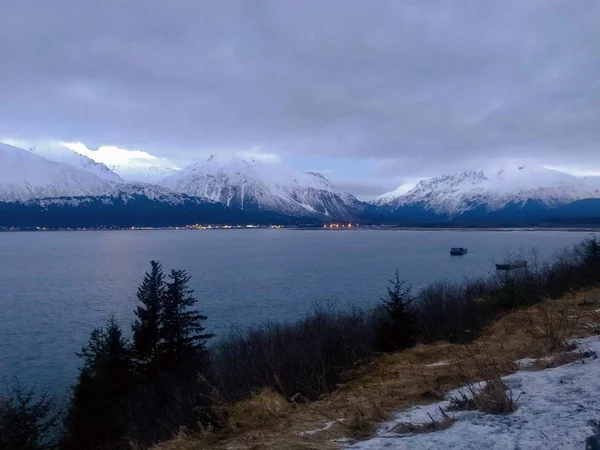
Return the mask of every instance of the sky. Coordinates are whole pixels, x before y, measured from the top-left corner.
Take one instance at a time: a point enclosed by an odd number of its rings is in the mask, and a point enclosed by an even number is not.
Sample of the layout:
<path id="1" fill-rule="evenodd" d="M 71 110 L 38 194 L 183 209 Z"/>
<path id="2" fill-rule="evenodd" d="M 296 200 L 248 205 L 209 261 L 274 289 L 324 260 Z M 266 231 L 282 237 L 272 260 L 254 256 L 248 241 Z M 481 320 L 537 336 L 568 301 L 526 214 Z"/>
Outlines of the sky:
<path id="1" fill-rule="evenodd" d="M 320 171 L 342 189 L 366 199 L 419 179 L 469 169 L 490 167 L 508 160 L 525 159 L 579 173 L 600 173 L 600 3 L 596 0 L 452 0 L 174 0 L 107 0 L 92 2 L 78 0 L 0 1 L 0 141 L 25 143 L 43 150 L 67 141 L 93 149 L 114 149 L 114 158 L 140 156 L 140 151 L 181 168 L 217 152 L 254 152 L 274 154 L 301 170 Z"/>

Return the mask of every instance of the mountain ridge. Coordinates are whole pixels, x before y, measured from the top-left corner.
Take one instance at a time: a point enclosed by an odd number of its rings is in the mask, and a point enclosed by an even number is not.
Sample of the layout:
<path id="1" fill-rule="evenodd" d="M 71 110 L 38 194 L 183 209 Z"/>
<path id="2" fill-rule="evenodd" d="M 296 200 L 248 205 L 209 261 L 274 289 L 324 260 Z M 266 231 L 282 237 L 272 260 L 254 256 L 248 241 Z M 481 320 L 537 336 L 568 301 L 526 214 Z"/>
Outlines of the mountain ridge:
<path id="1" fill-rule="evenodd" d="M 348 220 L 358 216 L 365 208 L 365 204 L 350 194 L 339 193 L 328 180 L 320 174 L 312 172 L 302 172 L 285 164 L 278 158 L 241 157 L 236 155 L 222 156 L 213 155 L 204 161 L 194 164 L 171 176 L 164 179 L 159 185 L 177 192 L 219 202 L 234 208 L 253 211 L 264 210 L 272 211 L 282 214 L 302 217 L 311 216 L 342 220 Z"/>
<path id="2" fill-rule="evenodd" d="M 90 195 L 102 195 L 110 189 L 111 183 L 102 179 L 89 171 L 77 168 L 69 164 L 49 160 L 26 150 L 5 144 L 0 143 L 0 201 L 8 202 L 13 201 L 25 201 L 37 198 L 48 197 L 60 197 Z"/>
<path id="3" fill-rule="evenodd" d="M 397 196 L 385 195 L 373 200 L 372 204 L 390 213 L 394 213 L 403 208 L 419 206 L 439 216 L 458 217 L 478 208 L 484 208 L 489 211 L 499 211 L 512 204 L 525 204 L 529 201 L 536 201 L 549 210 L 580 200 L 600 198 L 600 177 L 578 177 L 539 166 L 529 166 L 521 165 L 516 167 L 463 172 L 451 175 L 444 175 L 420 182 L 407 192 Z"/>
<path id="4" fill-rule="evenodd" d="M 172 223 L 180 223 L 183 218 L 210 220 L 210 210 L 221 220 L 278 221 L 282 223 L 311 223 L 339 221 L 398 224 L 426 224 L 450 222 L 464 224 L 532 224 L 555 221 L 589 221 L 600 223 L 600 177 L 577 177 L 540 166 L 520 166 L 464 172 L 421 181 L 411 189 L 400 188 L 396 192 L 381 196 L 369 203 L 361 202 L 352 195 L 340 192 L 321 174 L 314 172 L 302 172 L 285 164 L 277 157 L 214 156 L 167 177 L 159 183 L 125 182 L 106 167 L 77 154 L 65 156 L 60 162 L 48 160 L 34 152 L 0 143 L 0 200 L 6 213 L 17 214 L 18 207 L 7 204 L 21 203 L 26 208 L 20 211 L 40 220 L 40 211 L 51 209 L 57 217 L 69 210 L 74 213 L 78 208 L 88 215 L 108 214 L 116 224 L 122 222 L 116 212 L 133 220 L 136 213 L 140 219 L 161 224 L 168 221 L 172 211 Z M 157 218 L 150 210 L 159 211 L 167 218 Z"/>
<path id="5" fill-rule="evenodd" d="M 34 148 L 32 151 L 33 153 L 55 162 L 65 163 L 92 173 L 104 180 L 117 183 L 123 183 L 125 182 L 121 177 L 111 170 L 108 166 L 103 163 L 95 161 L 87 156 L 78 153 L 65 147 L 64 150 L 59 152 L 55 151 L 49 154 L 40 155 Z"/>

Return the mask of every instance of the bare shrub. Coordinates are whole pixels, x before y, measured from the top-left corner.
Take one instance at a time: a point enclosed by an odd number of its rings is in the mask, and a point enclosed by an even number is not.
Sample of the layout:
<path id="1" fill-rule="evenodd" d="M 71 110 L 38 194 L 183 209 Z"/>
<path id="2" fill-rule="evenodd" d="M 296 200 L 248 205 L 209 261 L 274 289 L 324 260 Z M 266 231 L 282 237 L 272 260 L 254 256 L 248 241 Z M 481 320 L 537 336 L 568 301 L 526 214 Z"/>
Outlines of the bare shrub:
<path id="1" fill-rule="evenodd" d="M 450 405 L 448 409 L 450 411 L 464 411 L 477 410 L 477 404 L 475 398 L 478 391 L 470 385 L 465 388 L 458 390 L 456 394 L 450 397 Z"/>
<path id="2" fill-rule="evenodd" d="M 498 272 L 496 276 L 496 288 L 493 295 L 497 306 L 500 310 L 511 310 L 518 307 L 527 306 L 534 304 L 540 300 L 541 289 L 539 277 L 539 274 L 528 268 L 512 271 Z"/>
<path id="3" fill-rule="evenodd" d="M 289 402 L 279 394 L 270 388 L 266 388 L 258 394 L 247 400 L 235 403 L 231 406 L 227 424 L 230 429 L 234 430 L 246 428 L 252 428 L 256 429 L 262 427 L 267 426 L 272 422 L 285 417 L 292 410 L 293 404 Z"/>
<path id="4" fill-rule="evenodd" d="M 278 324 L 270 323 L 242 332 L 235 332 L 215 347 L 213 368 L 218 387 L 228 401 L 235 401 L 250 397 L 253 393 L 269 386 L 287 399 L 299 394 L 310 401 L 318 399 L 320 395 L 333 391 L 339 382 L 343 381 L 345 373 L 374 353 L 374 327 L 369 314 L 358 310 L 343 313 L 329 308 L 318 308 L 312 313 L 297 323 Z"/>
<path id="5" fill-rule="evenodd" d="M 508 414 L 516 411 L 518 399 L 513 399 L 512 392 L 507 392 L 507 387 L 502 380 L 502 375 L 499 366 L 494 360 L 489 353 L 479 357 L 469 352 L 469 357 L 467 361 L 458 363 L 460 377 L 465 383 L 464 387 L 458 390 L 458 394 L 450 398 L 450 405 L 449 410 L 478 410 L 488 414 Z"/>
<path id="6" fill-rule="evenodd" d="M 449 428 L 456 422 L 455 418 L 448 415 L 442 410 L 442 420 L 437 421 L 430 415 L 431 422 L 419 424 L 405 423 L 400 423 L 393 428 L 392 428 L 391 432 L 402 434 L 423 434 L 441 431 Z"/>
<path id="7" fill-rule="evenodd" d="M 351 431 L 355 436 L 362 437 L 367 437 L 372 435 L 376 428 L 376 422 L 370 418 L 364 410 L 359 405 L 355 405 L 354 413 L 351 421 L 349 425 Z"/>
<path id="8" fill-rule="evenodd" d="M 517 410 L 517 403 L 512 396 L 512 391 L 507 392 L 506 387 L 500 378 L 496 378 L 492 380 L 486 381 L 486 386 L 481 391 L 476 398 L 479 410 L 485 413 L 492 414 L 508 414 Z"/>
<path id="9" fill-rule="evenodd" d="M 544 350 L 551 352 L 569 351 L 574 350 L 575 347 L 572 340 L 581 322 L 583 311 L 581 304 L 565 308 L 555 302 L 546 302 L 541 304 L 536 309 L 527 311 L 528 330 L 537 342 L 541 345 Z"/>
<path id="10" fill-rule="evenodd" d="M 420 291 L 416 303 L 422 342 L 433 342 L 439 340 L 446 340 L 450 342 L 468 342 L 476 338 L 480 330 L 490 322 L 493 313 L 489 297 L 493 290 L 493 283 L 489 280 L 483 279 L 467 280 L 461 284 L 451 283 L 447 281 L 441 281 L 433 283 Z"/>
<path id="11" fill-rule="evenodd" d="M 451 397 L 449 410 L 455 411 L 462 410 L 478 410 L 485 413 L 499 415 L 513 413 L 517 408 L 517 400 L 513 399 L 511 390 L 507 392 L 507 388 L 499 377 L 493 379 L 487 380 L 481 383 L 469 384 L 464 388 L 460 390 L 458 396 Z"/>

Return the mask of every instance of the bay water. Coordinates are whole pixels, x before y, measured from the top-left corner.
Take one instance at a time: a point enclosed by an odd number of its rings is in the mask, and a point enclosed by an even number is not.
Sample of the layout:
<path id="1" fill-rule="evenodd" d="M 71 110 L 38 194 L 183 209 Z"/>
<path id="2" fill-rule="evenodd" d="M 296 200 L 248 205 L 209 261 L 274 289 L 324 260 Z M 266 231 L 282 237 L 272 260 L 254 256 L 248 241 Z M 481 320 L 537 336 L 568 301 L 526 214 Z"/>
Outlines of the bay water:
<path id="1" fill-rule="evenodd" d="M 458 280 L 490 274 L 495 270 L 494 263 L 516 255 L 531 260 L 533 251 L 542 260 L 563 249 L 577 244 L 590 234 L 585 232 L 541 231 L 462 231 L 356 230 L 352 231 L 262 229 L 258 230 L 41 232 L 0 233 L 0 383 L 11 384 L 16 381 L 62 397 L 75 381 L 79 362 L 76 354 L 86 342 L 92 329 L 103 324 L 113 312 L 128 333 L 136 302 L 136 289 L 153 259 L 161 262 L 164 269 L 184 269 L 192 276 L 191 285 L 200 301 L 198 306 L 208 318 L 206 327 L 218 337 L 225 335 L 233 326 L 242 327 L 267 321 L 293 321 L 302 317 L 318 303 L 344 308 L 355 306 L 367 308 L 378 303 L 395 271 L 417 288 L 438 279 Z M 468 247 L 468 254 L 461 257 L 450 257 L 450 247 Z"/>

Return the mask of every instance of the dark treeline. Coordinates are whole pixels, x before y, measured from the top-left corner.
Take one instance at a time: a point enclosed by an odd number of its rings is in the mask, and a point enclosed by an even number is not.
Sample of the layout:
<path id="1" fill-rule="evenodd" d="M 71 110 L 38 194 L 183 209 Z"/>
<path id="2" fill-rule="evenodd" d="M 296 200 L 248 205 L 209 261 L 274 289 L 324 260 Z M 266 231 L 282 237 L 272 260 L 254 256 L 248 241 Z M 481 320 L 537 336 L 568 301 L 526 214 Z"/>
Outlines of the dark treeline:
<path id="1" fill-rule="evenodd" d="M 131 341 L 124 338 L 122 329 L 112 316 L 105 326 L 92 331 L 89 341 L 79 354 L 82 364 L 69 406 L 59 427 L 53 400 L 21 388 L 0 397 L 0 449 L 111 449 L 146 448 L 154 443 L 171 438 L 181 426 L 194 430 L 223 426 L 226 420 L 226 405 L 249 397 L 267 387 L 275 390 L 291 401 L 312 401 L 333 390 L 355 369 L 378 353 L 399 351 L 414 345 L 442 340 L 465 343 L 477 338 L 486 325 L 505 312 L 550 298 L 557 298 L 569 291 L 600 283 L 600 241 L 590 239 L 544 264 L 533 262 L 526 268 L 461 283 L 437 282 L 415 293 L 397 272 L 379 306 L 369 311 L 357 309 L 343 312 L 330 308 L 319 307 L 302 319 L 282 324 L 268 323 L 242 331 L 233 331 L 208 350 L 206 343 L 213 337 L 204 330 L 205 317 L 196 308 L 198 301 L 188 287 L 189 278 L 185 272 L 173 270 L 166 277 L 159 263 L 154 262 L 139 288 Z"/>
<path id="2" fill-rule="evenodd" d="M 276 224 L 285 225 L 318 225 L 322 223 L 317 219 L 288 217 L 275 213 L 237 210 L 218 203 L 205 202 L 189 197 L 183 197 L 182 203 L 174 204 L 164 201 L 154 201 L 138 194 L 133 196 L 64 198 L 38 202 L 16 203 L 0 202 L 0 228 L 15 228 L 25 230 L 34 230 L 40 228 L 57 229 L 90 228 L 168 227 L 184 226 L 197 223 L 206 224 L 218 224 L 241 225 L 251 224 L 264 225 Z"/>

